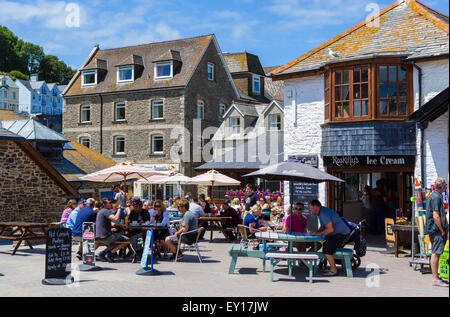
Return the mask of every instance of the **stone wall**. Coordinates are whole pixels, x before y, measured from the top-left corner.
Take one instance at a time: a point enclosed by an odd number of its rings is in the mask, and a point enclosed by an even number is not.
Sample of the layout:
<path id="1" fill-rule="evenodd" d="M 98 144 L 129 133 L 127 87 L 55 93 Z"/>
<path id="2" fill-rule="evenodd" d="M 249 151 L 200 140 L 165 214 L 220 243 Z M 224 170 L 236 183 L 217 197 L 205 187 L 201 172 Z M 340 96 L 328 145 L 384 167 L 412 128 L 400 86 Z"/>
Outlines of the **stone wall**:
<path id="1" fill-rule="evenodd" d="M 25 151 L 13 140 L 0 140 L 0 221 L 52 222 L 59 221 L 68 195 L 65 192 Z"/>

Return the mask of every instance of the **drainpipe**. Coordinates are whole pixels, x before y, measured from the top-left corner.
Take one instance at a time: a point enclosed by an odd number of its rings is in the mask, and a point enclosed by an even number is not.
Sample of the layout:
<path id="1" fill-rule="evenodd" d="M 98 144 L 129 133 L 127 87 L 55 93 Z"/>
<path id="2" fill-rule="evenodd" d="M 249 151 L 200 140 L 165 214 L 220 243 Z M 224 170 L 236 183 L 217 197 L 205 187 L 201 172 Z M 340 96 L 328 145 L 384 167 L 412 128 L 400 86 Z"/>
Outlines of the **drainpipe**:
<path id="1" fill-rule="evenodd" d="M 421 133 L 420 153 L 421 159 L 421 175 L 423 183 L 424 188 L 426 188 L 425 169 L 425 161 L 424 157 L 425 151 L 425 140 L 424 136 L 425 128 L 426 128 L 423 124 L 419 123 L 418 123 L 416 128 L 420 129 Z M 422 106 L 422 77 L 423 75 L 422 70 L 413 60 L 412 64 L 415 69 L 417 69 L 418 73 L 419 89 L 419 110 Z"/>
<path id="2" fill-rule="evenodd" d="M 100 100 L 100 154 L 103 154 L 103 131 L 102 127 L 103 123 L 103 99 L 101 94 L 99 94 Z"/>

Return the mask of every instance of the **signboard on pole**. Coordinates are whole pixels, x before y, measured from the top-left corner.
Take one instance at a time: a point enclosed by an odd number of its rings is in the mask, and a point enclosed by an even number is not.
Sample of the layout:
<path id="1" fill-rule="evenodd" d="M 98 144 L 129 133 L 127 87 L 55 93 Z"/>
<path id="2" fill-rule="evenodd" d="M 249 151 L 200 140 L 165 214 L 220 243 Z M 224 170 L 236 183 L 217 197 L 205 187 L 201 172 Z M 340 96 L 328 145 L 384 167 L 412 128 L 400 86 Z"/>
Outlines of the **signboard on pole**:
<path id="1" fill-rule="evenodd" d="M 73 278 L 71 275 L 71 264 L 72 230 L 68 228 L 52 228 L 47 231 L 46 246 L 45 275 L 45 279 L 41 280 L 43 284 L 53 285 L 54 284 L 58 285 L 69 284 L 73 282 Z"/>
<path id="2" fill-rule="evenodd" d="M 138 275 L 158 275 L 162 274 L 158 271 L 153 269 L 153 249 L 151 249 L 151 266 L 149 269 L 148 264 L 148 253 L 149 249 L 153 247 L 153 229 L 149 228 L 148 228 L 146 232 L 146 236 L 141 262 L 142 269 L 139 270 L 135 273 Z"/>

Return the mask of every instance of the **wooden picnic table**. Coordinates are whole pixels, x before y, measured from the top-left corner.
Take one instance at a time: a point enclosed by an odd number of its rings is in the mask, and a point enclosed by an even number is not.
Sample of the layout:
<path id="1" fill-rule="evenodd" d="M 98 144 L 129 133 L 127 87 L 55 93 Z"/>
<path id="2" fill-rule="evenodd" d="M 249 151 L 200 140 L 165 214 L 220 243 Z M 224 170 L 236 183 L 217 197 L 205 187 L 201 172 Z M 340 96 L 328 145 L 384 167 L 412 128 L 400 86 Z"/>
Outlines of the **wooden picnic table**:
<path id="1" fill-rule="evenodd" d="M 391 227 L 394 233 L 395 239 L 394 247 L 395 251 L 395 256 L 397 259 L 399 252 L 399 232 L 406 232 L 412 235 L 412 226 L 408 225 L 399 225 L 395 224 L 391 226 Z M 418 226 L 415 226 L 414 229 L 416 230 L 414 230 L 417 234 L 419 231 Z M 418 241 L 417 235 L 416 234 L 415 241 Z"/>
<path id="2" fill-rule="evenodd" d="M 32 245 L 30 241 L 35 240 L 46 239 L 46 233 L 50 225 L 51 224 L 45 223 L 38 223 L 16 222 L 0 222 L 0 238 L 7 239 L 11 241 L 18 241 L 11 255 L 15 255 L 17 250 L 23 241 L 28 245 L 30 249 L 33 249 Z M 7 228 L 13 228 L 11 233 L 7 235 L 3 235 L 3 234 Z M 43 232 L 36 232 L 40 230 Z"/>
<path id="3" fill-rule="evenodd" d="M 297 242 L 303 242 L 305 243 L 310 242 L 314 243 L 314 253 L 318 252 L 317 251 L 317 243 L 321 243 L 325 241 L 325 236 L 314 236 L 307 232 L 303 233 L 295 233 L 273 232 L 268 231 L 264 232 L 259 232 L 255 233 L 255 237 L 262 240 L 264 244 L 263 248 L 263 252 L 266 253 L 267 241 L 273 240 L 284 241 L 288 242 L 288 252 L 293 254 L 293 243 Z M 263 271 L 265 271 L 265 256 L 263 259 Z M 291 262 L 289 262 L 289 270 L 291 273 Z M 314 267 L 314 271 L 317 271 L 315 263 Z"/>
<path id="4" fill-rule="evenodd" d="M 201 227 L 206 221 L 207 225 L 205 228 L 206 231 L 210 231 L 211 232 L 210 239 L 212 242 L 213 238 L 213 232 L 216 231 L 221 231 L 224 235 L 227 240 L 228 238 L 225 232 L 232 230 L 231 228 L 225 228 L 225 222 L 232 219 L 232 217 L 209 216 L 203 216 L 198 218 L 198 226 Z"/>

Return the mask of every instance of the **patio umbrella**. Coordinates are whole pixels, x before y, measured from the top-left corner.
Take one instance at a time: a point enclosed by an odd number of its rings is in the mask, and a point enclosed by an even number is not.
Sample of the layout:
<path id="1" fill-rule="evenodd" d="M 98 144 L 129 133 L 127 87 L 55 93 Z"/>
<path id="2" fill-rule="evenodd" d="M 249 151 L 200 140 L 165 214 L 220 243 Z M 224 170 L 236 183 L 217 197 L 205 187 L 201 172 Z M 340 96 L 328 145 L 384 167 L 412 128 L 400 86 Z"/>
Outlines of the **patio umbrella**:
<path id="1" fill-rule="evenodd" d="M 268 180 L 289 181 L 290 203 L 291 212 L 292 214 L 293 194 L 293 183 L 294 181 L 310 183 L 315 183 L 315 184 L 327 181 L 345 182 L 344 181 L 332 175 L 322 171 L 310 165 L 304 164 L 294 159 L 290 159 L 290 160 L 265 167 L 257 171 L 244 175 L 244 177 L 257 177 Z M 292 233 L 292 215 L 290 218 L 290 230 Z"/>
<path id="2" fill-rule="evenodd" d="M 191 179 L 187 184 L 204 185 L 211 186 L 211 199 L 212 197 L 212 188 L 215 186 L 237 186 L 241 184 L 241 182 L 225 175 L 218 172 L 219 171 L 213 170 L 211 170 L 203 174 L 201 174 L 192 178 Z"/>
<path id="3" fill-rule="evenodd" d="M 126 181 L 130 179 L 143 178 L 147 179 L 149 177 L 153 175 L 167 175 L 167 172 L 156 171 L 152 169 L 148 168 L 141 167 L 127 162 L 123 162 L 111 167 L 80 177 L 83 180 L 97 182 L 116 182 L 123 181 L 125 188 L 125 193 L 127 193 L 126 186 Z"/>
<path id="4" fill-rule="evenodd" d="M 181 197 L 181 184 L 185 184 L 192 180 L 191 179 L 191 178 L 184 175 L 180 173 L 173 175 L 164 178 L 160 180 L 160 183 L 163 184 L 174 184 L 178 185 L 178 191 Z"/>

